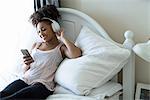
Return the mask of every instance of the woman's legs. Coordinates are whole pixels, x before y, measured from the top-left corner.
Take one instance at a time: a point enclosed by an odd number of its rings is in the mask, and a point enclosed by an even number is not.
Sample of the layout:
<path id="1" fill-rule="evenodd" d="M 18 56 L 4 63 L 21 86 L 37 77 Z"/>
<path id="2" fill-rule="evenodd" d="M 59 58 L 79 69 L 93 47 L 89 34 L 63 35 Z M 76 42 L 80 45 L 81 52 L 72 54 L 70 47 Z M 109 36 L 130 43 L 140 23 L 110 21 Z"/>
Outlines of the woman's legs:
<path id="1" fill-rule="evenodd" d="M 51 94 L 53 94 L 53 91 L 49 91 L 44 85 L 40 83 L 37 83 L 35 84 L 24 88 L 9 96 L 4 98 L 2 98 L 2 100 L 6 100 L 17 99 L 45 99 Z"/>
<path id="2" fill-rule="evenodd" d="M 19 79 L 20 80 L 17 80 L 8 85 L 4 90 L 0 92 L 0 98 L 1 98 L 11 95 L 16 92 L 25 87 L 30 86 L 23 81 Z"/>

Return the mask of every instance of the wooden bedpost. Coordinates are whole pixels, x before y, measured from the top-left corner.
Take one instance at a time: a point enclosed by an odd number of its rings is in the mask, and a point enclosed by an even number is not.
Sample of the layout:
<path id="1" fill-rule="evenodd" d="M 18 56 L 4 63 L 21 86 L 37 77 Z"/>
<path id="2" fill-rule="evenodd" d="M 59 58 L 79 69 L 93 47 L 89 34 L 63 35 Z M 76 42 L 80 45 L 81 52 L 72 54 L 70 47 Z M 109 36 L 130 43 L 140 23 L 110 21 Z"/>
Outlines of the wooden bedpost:
<path id="1" fill-rule="evenodd" d="M 134 100 L 135 86 L 135 55 L 133 51 L 132 50 L 132 49 L 135 44 L 133 40 L 133 34 L 134 36 L 133 32 L 129 31 L 126 31 L 124 35 L 125 36 L 125 40 L 123 44 L 123 46 L 131 51 L 131 55 L 130 55 L 128 63 L 124 66 L 123 71 L 123 100 Z"/>

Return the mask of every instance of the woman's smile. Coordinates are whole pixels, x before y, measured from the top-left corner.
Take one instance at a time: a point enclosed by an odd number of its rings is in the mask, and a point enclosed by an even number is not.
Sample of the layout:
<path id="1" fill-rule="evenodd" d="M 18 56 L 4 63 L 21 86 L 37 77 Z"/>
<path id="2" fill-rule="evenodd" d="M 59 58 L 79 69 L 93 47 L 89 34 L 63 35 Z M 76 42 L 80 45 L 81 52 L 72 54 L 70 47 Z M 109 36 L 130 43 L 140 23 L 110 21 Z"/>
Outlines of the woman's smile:
<path id="1" fill-rule="evenodd" d="M 46 36 L 42 36 L 42 39 L 45 40 L 48 38 Z"/>

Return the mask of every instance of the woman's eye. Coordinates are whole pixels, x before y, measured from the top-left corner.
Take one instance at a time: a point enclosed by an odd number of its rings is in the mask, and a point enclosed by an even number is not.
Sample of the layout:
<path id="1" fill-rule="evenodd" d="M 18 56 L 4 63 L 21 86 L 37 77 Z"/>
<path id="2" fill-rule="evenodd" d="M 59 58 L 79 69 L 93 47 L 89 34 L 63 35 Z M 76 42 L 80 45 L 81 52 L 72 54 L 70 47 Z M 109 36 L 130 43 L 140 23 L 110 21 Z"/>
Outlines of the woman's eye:
<path id="1" fill-rule="evenodd" d="M 41 31 L 36 32 L 39 34 L 40 32 Z"/>
<path id="2" fill-rule="evenodd" d="M 44 28 L 42 29 L 41 30 L 41 31 L 45 31 L 47 29 Z"/>

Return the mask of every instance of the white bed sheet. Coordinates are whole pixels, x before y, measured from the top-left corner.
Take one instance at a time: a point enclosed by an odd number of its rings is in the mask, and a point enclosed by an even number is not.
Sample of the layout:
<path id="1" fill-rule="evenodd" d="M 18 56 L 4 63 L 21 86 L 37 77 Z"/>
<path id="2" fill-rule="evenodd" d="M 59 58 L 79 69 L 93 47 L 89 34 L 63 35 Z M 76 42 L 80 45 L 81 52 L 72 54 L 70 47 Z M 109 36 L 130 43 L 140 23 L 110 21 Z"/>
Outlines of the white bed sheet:
<path id="1" fill-rule="evenodd" d="M 55 94 L 50 96 L 45 100 L 98 100 L 95 98 L 84 96 L 79 96 L 71 94 Z"/>
<path id="2" fill-rule="evenodd" d="M 55 94 L 50 96 L 45 100 L 119 100 L 120 91 L 119 93 L 118 91 L 118 93 L 112 96 L 112 97 L 101 99 L 96 98 L 87 96 L 79 96 L 71 94 Z"/>
<path id="3" fill-rule="evenodd" d="M 122 87 L 120 84 L 113 82 L 109 81 L 111 82 L 109 82 L 105 84 L 101 87 L 91 90 L 93 91 L 87 96 L 78 96 L 66 89 L 58 85 L 57 85 L 56 89 L 54 93 L 55 94 L 50 96 L 46 99 L 49 100 L 112 100 L 109 98 L 110 99 L 105 99 L 106 96 L 109 97 L 113 96 L 113 98 L 117 98 L 119 97 L 115 97 L 118 95 L 114 96 L 113 95 L 123 88 Z M 4 89 L 7 85 L 14 81 L 15 80 L 20 78 L 15 74 L 11 72 L 7 71 L 8 72 L 0 72 L 0 91 Z"/>
<path id="4" fill-rule="evenodd" d="M 89 97 L 93 97 L 97 99 L 98 100 L 102 100 L 106 98 L 104 97 L 110 97 L 117 93 L 118 91 L 122 90 L 122 88 L 121 84 L 114 82 L 110 81 L 108 82 L 102 86 L 92 90 L 91 93 L 87 96 Z M 57 85 L 55 90 L 54 93 L 55 94 L 72 94 L 70 95 L 75 94 L 69 90 L 64 88 L 59 85 Z"/>
<path id="5" fill-rule="evenodd" d="M 9 71 L 0 71 L 0 92 L 2 90 L 9 84 L 15 80 L 19 78 L 17 75 Z"/>

